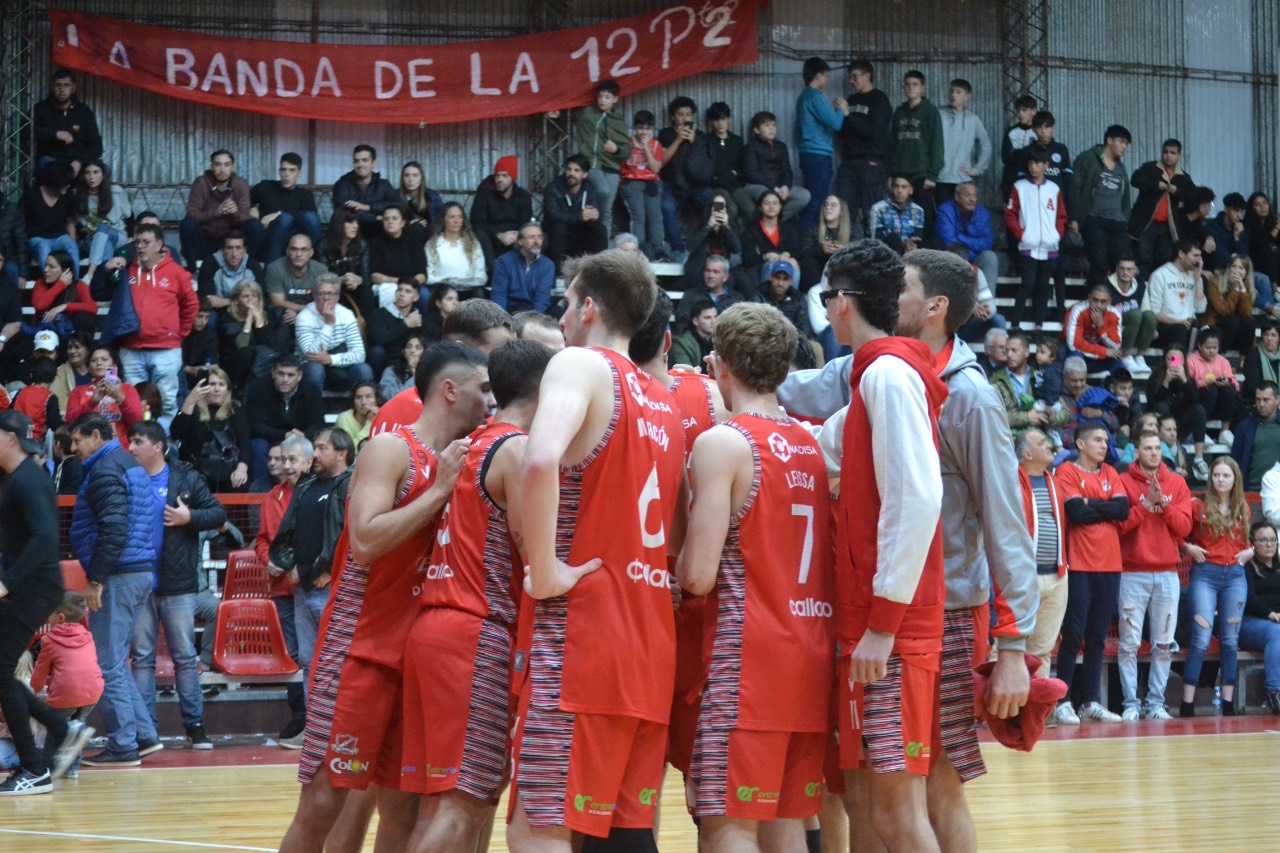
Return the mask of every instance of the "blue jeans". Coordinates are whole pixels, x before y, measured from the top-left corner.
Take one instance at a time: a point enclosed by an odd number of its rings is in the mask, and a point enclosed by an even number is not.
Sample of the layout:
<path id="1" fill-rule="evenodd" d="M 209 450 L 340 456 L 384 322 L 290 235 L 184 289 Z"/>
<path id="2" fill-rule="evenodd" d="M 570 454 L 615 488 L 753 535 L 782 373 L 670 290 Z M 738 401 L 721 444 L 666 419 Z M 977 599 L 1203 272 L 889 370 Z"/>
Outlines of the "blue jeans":
<path id="1" fill-rule="evenodd" d="M 1265 688 L 1268 692 L 1280 691 L 1280 623 L 1265 619 L 1245 615 L 1241 624 L 1239 639 L 1239 645 L 1252 650 L 1262 652 L 1264 656 Z"/>
<path id="2" fill-rule="evenodd" d="M 96 266 L 101 264 L 112 257 L 116 251 L 127 243 L 128 238 L 125 232 L 105 224 L 98 225 L 90 240 L 89 255 L 90 264 Z"/>
<path id="3" fill-rule="evenodd" d="M 619 192 L 620 176 L 618 172 L 607 172 L 601 169 L 593 169 L 588 174 L 587 179 L 592 187 L 596 192 L 598 197 L 595 203 L 607 235 L 612 232 L 612 216 L 613 206 Z"/>
<path id="4" fill-rule="evenodd" d="M 321 225 L 318 215 L 314 212 L 304 212 L 297 215 L 281 212 L 267 227 L 254 254 L 262 263 L 267 264 L 284 256 L 289 241 L 295 234 L 304 234 L 311 239 L 313 247 L 318 249 L 321 235 Z"/>
<path id="5" fill-rule="evenodd" d="M 621 182 L 620 191 L 631 221 L 631 229 L 640 241 L 640 249 L 650 260 L 662 253 L 663 235 L 662 192 L 660 182 L 652 181 L 626 180 Z"/>
<path id="6" fill-rule="evenodd" d="M 297 653 L 296 661 L 306 674 L 309 683 L 309 668 L 315 652 L 319 625 L 323 610 L 328 601 L 330 588 L 306 590 L 299 586 L 294 589 L 294 613 Z"/>
<path id="7" fill-rule="evenodd" d="M 326 387 L 346 392 L 356 383 L 373 380 L 372 369 L 368 363 L 360 362 L 346 366 L 324 365 L 307 361 L 303 367 L 303 378 L 323 391 Z"/>
<path id="8" fill-rule="evenodd" d="M 155 667 L 159 625 L 162 624 L 175 669 L 176 684 L 183 721 L 188 728 L 202 724 L 202 700 L 195 642 L 195 618 L 197 593 L 173 595 L 153 595 L 148 606 L 139 611 L 134 631 L 132 672 L 139 692 L 148 708 L 153 727 L 159 725 L 155 715 L 156 689 Z"/>
<path id="9" fill-rule="evenodd" d="M 998 313 L 993 313 L 989 319 L 985 321 L 975 318 L 971 318 L 957 331 L 957 335 L 967 343 L 973 343 L 984 340 L 986 334 L 991 328 L 1007 329 L 1008 325 L 1006 318 Z"/>
<path id="10" fill-rule="evenodd" d="M 55 238 L 29 237 L 28 246 L 32 260 L 39 270 L 43 271 L 47 257 L 52 251 L 59 250 L 65 251 L 72 257 L 76 278 L 80 276 L 80 251 L 77 242 L 68 234 L 62 234 Z"/>
<path id="11" fill-rule="evenodd" d="M 805 188 L 810 192 L 810 200 L 800 215 L 798 221 L 803 230 L 812 230 L 817 220 L 823 203 L 827 196 L 831 194 L 834 171 L 831 154 L 817 154 L 800 152 L 799 165 L 804 178 Z"/>
<path id="12" fill-rule="evenodd" d="M 164 416 L 171 418 L 176 414 L 178 406 L 179 379 L 183 366 L 182 351 L 180 347 L 169 349 L 120 349 L 120 357 L 123 367 L 124 381 L 135 386 L 141 381 L 149 381 L 156 384 L 162 398 Z"/>
<path id="13" fill-rule="evenodd" d="M 1237 676 L 1238 643 L 1247 589 L 1247 583 L 1242 565 L 1237 564 L 1227 566 L 1204 562 L 1192 565 L 1188 591 L 1191 617 L 1190 647 L 1186 656 L 1183 675 L 1185 683 L 1198 685 L 1204 658 L 1212 632 L 1216 611 L 1219 630 L 1221 683 L 1233 686 Z"/>
<path id="14" fill-rule="evenodd" d="M 1151 644 L 1151 661 L 1145 705 L 1148 710 L 1163 706 L 1172 657 L 1177 645 L 1173 640 L 1177 619 L 1180 590 L 1177 572 L 1126 572 L 1121 573 L 1118 599 L 1119 615 L 1119 642 L 1117 660 L 1125 707 L 1139 707 L 1137 653 L 1141 643 L 1144 620 L 1149 616 L 1148 626 Z"/>
<path id="15" fill-rule="evenodd" d="M 137 749 L 139 741 L 153 741 L 158 739 L 150 710 L 144 701 L 129 667 L 129 658 L 137 622 L 149 608 L 154 576 L 148 571 L 112 575 L 103 584 L 101 609 L 90 612 L 90 629 L 95 642 L 98 661 L 104 680 L 104 689 L 99 704 L 110 752 L 131 752 Z"/>
<path id="16" fill-rule="evenodd" d="M 297 663 L 299 657 L 295 617 L 295 596 L 291 595 L 274 596 L 272 600 L 276 608 L 281 624 L 286 650 L 291 658 Z M 305 720 L 305 696 L 303 683 L 295 682 L 287 685 L 287 700 L 292 719 L 301 722 Z"/>

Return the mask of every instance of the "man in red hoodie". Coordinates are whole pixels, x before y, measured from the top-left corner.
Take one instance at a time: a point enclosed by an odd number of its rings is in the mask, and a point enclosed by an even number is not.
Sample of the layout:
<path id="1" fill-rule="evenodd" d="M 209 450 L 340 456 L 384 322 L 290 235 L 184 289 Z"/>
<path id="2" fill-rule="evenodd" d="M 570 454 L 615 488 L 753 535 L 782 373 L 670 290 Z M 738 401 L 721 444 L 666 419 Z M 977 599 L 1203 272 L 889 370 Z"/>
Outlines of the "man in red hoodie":
<path id="1" fill-rule="evenodd" d="M 1137 437 L 1137 461 L 1120 478 L 1130 504 L 1130 516 L 1120 527 L 1123 564 L 1119 589 L 1119 636 L 1118 665 L 1124 701 L 1123 721 L 1172 719 L 1164 704 L 1171 661 L 1180 592 L 1177 570 L 1180 560 L 1180 544 L 1192 530 L 1192 502 L 1186 481 L 1163 465 L 1159 434 L 1146 430 Z M 1142 636 L 1144 617 L 1150 613 L 1151 661 L 1146 700 L 1138 700 L 1137 653 Z"/>
<path id="2" fill-rule="evenodd" d="M 852 393 L 844 429 L 836 551 L 837 630 L 841 648 L 838 733 L 848 789 L 856 785 L 851 771 L 864 767 L 873 771 L 867 780 L 874 828 L 889 849 L 938 850 L 938 844 L 927 815 L 925 779 L 938 752 L 938 692 L 945 600 L 943 555 L 939 524 L 943 487 L 937 447 L 937 418 L 948 390 L 936 374 L 933 352 L 922 342 L 891 335 L 898 323 L 898 302 L 904 283 L 904 267 L 894 252 L 876 240 L 860 240 L 836 253 L 827 266 L 828 288 L 821 296 L 838 341 L 851 347 L 856 356 L 850 379 Z"/>
<path id="3" fill-rule="evenodd" d="M 127 268 L 126 279 L 139 325 L 138 331 L 118 339 L 125 382 L 134 385 L 142 381 L 150 381 L 157 385 L 163 401 L 163 415 L 171 418 L 177 411 L 178 376 L 182 369 L 182 343 L 191 332 L 198 309 L 198 299 L 188 272 L 176 263 L 164 249 L 163 233 L 159 226 L 142 224 L 135 231 L 136 260 Z M 124 260 L 113 258 L 103 265 L 109 270 L 124 267 Z"/>

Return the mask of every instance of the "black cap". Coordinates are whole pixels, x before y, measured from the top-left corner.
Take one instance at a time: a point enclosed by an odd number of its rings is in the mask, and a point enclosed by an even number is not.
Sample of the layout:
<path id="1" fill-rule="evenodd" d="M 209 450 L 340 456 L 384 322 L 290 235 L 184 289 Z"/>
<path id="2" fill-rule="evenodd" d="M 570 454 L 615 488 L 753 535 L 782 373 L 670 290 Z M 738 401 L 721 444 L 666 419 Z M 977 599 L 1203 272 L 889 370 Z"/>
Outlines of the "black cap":
<path id="1" fill-rule="evenodd" d="M 34 438 L 34 426 L 30 417 L 14 409 L 8 409 L 0 412 L 0 430 L 12 433 L 17 439 L 19 444 L 27 454 L 41 452 L 44 448 L 42 444 Z"/>
<path id="2" fill-rule="evenodd" d="M 1239 192 L 1233 192 L 1226 195 L 1223 200 L 1223 205 L 1225 208 L 1238 209 L 1245 209 L 1247 205 L 1244 197 Z"/>
<path id="3" fill-rule="evenodd" d="M 803 68 L 803 78 L 807 86 L 817 74 L 829 72 L 830 68 L 827 62 L 820 57 L 814 56 L 805 60 Z"/>

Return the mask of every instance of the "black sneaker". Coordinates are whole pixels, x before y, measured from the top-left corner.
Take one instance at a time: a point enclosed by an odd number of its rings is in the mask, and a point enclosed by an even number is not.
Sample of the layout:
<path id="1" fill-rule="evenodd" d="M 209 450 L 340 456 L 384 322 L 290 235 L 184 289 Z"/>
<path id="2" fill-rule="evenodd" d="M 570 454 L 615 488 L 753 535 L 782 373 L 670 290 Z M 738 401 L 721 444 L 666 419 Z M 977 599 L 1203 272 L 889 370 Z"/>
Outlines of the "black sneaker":
<path id="1" fill-rule="evenodd" d="M 1271 714 L 1276 715 L 1280 715 L 1280 691 L 1269 691 L 1267 695 L 1267 703 L 1266 703 Z"/>
<path id="2" fill-rule="evenodd" d="M 305 728 L 305 720 L 291 720 L 277 736 L 278 741 L 290 740 L 303 732 Z"/>
<path id="3" fill-rule="evenodd" d="M 138 740 L 137 754 L 139 758 L 155 753 L 164 749 L 164 745 L 158 740 Z"/>
<path id="4" fill-rule="evenodd" d="M 202 725 L 196 725 L 186 728 L 188 738 L 191 742 L 193 750 L 210 750 L 214 747 L 211 741 L 206 735 Z"/>
<path id="5" fill-rule="evenodd" d="M 83 750 L 85 746 L 95 732 L 94 728 L 88 726 L 80 721 L 71 721 L 68 725 L 68 732 L 56 751 L 51 771 L 52 780 L 61 779 Z"/>
<path id="6" fill-rule="evenodd" d="M 50 774 L 47 770 L 42 774 L 38 776 L 20 768 L 12 773 L 5 782 L 0 783 L 0 796 L 20 796 L 53 793 L 53 781 Z"/>
<path id="7" fill-rule="evenodd" d="M 90 766 L 113 767 L 122 767 L 141 766 L 141 760 L 137 751 L 121 752 L 114 752 L 106 748 L 100 752 L 83 758 L 82 763 Z"/>

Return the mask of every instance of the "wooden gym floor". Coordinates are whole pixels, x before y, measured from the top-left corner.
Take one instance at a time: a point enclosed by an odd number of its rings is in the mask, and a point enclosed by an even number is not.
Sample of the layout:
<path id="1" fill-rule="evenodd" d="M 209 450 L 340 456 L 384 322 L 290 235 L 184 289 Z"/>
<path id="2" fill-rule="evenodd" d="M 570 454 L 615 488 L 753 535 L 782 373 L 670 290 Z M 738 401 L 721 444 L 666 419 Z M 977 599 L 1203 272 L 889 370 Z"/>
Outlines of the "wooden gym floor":
<path id="1" fill-rule="evenodd" d="M 1280 822 L 1274 799 L 1280 790 L 1280 719 L 1254 714 L 1243 718 L 1127 724 L 1097 724 L 1051 730 L 1032 754 L 1015 753 L 985 741 L 982 748 L 991 772 L 968 787 L 982 849 L 1027 850 L 1277 850 Z M 294 769 L 298 753 L 236 740 L 243 745 L 219 744 L 213 752 L 193 753 L 178 742 L 148 760 L 145 769 L 82 769 L 80 779 L 64 781 L 53 795 L 0 800 L 0 851 L 29 852 L 82 850 L 100 853 L 194 850 L 274 850 L 291 818 L 297 797 Z M 662 795 L 661 851 L 696 851 L 696 838 L 683 810 L 683 795 L 677 774 L 670 773 Z M 494 832 L 493 851 L 505 850 L 501 825 Z"/>

